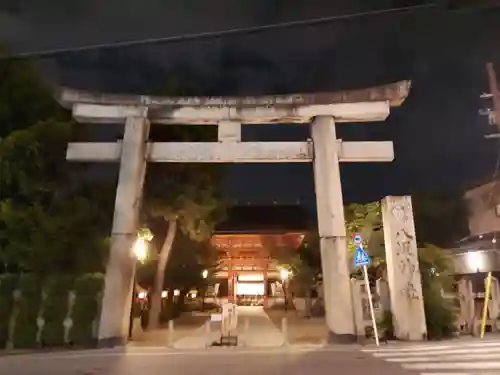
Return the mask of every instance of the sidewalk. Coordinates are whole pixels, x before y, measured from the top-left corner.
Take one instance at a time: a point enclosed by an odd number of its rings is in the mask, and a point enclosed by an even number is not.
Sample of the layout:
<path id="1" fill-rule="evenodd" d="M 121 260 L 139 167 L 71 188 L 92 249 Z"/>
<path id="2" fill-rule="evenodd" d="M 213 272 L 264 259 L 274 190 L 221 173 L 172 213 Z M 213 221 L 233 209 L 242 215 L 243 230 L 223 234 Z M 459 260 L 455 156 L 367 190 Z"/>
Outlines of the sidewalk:
<path id="1" fill-rule="evenodd" d="M 280 330 L 275 327 L 262 307 L 238 307 L 238 326 L 237 330 L 238 338 L 238 346 L 255 347 L 279 347 L 284 345 L 284 338 Z M 199 327 L 193 334 L 176 341 L 172 346 L 176 349 L 196 349 L 205 348 L 208 342 L 220 341 L 220 323 L 212 323 L 210 336 L 207 337 L 206 326 Z"/>
<path id="2" fill-rule="evenodd" d="M 269 308 L 266 312 L 275 326 L 275 327 L 280 328 L 283 317 L 287 319 L 287 337 L 290 345 L 325 345 L 328 340 L 328 330 L 325 319 L 324 317 L 314 317 L 306 318 L 298 315 L 294 309 L 292 310 L 285 311 L 281 309 Z"/>
<path id="3" fill-rule="evenodd" d="M 167 347 L 169 338 L 167 325 L 152 331 L 143 331 L 140 325 L 140 319 L 135 319 L 134 324 L 133 339 L 130 343 L 131 346 L 144 346 Z M 174 320 L 174 333 L 173 340 L 177 341 L 187 337 L 198 335 L 199 328 L 203 326 L 205 322 L 209 317 L 209 312 L 205 313 L 194 314 L 190 313 L 185 313 Z"/>
<path id="4" fill-rule="evenodd" d="M 239 334 L 244 345 L 251 347 L 278 347 L 284 345 L 285 339 L 282 333 L 273 323 L 262 307 L 238 307 Z M 246 325 L 248 325 L 248 329 L 246 329 Z"/>

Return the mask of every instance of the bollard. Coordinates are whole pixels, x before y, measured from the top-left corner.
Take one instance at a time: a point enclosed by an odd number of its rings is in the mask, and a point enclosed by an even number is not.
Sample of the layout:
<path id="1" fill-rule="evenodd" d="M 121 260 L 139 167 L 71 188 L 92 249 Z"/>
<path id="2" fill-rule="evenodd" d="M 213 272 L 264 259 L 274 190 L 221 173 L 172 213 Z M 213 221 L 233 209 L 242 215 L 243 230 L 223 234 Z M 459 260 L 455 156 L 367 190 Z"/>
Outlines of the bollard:
<path id="1" fill-rule="evenodd" d="M 212 343 L 211 340 L 211 321 L 209 320 L 207 320 L 205 324 L 205 347 L 210 347 Z"/>
<path id="2" fill-rule="evenodd" d="M 287 346 L 289 345 L 288 338 L 288 331 L 287 318 L 285 317 L 283 317 L 281 321 L 281 329 L 283 337 L 283 346 Z"/>
<path id="3" fill-rule="evenodd" d="M 167 342 L 167 347 L 172 347 L 174 343 L 174 323 L 173 318 L 171 321 L 170 319 L 168 323 Z"/>
<path id="4" fill-rule="evenodd" d="M 244 343 L 243 341 L 244 346 L 248 346 L 248 340 L 249 326 L 249 322 L 250 324 L 249 318 L 247 318 L 245 319 L 244 330 Z"/>

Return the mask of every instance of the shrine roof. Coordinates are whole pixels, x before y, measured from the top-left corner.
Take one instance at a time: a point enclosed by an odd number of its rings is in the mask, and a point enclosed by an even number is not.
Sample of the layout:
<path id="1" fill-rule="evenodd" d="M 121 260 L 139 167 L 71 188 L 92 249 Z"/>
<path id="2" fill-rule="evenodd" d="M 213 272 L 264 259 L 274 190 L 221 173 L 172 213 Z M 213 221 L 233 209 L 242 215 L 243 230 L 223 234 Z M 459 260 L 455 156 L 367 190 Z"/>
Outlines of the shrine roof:
<path id="1" fill-rule="evenodd" d="M 170 107 L 178 108 L 183 106 L 196 107 L 266 107 L 270 106 L 291 107 L 305 105 L 321 105 L 363 102 L 389 102 L 391 107 L 399 107 L 408 96 L 412 81 L 400 81 L 394 83 L 367 88 L 333 92 L 315 93 L 302 93 L 282 95 L 271 95 L 248 97 L 209 97 L 205 96 L 187 97 L 167 97 L 140 95 L 103 93 L 96 93 L 66 88 L 62 88 L 58 100 L 65 108 L 71 108 L 73 104 L 78 103 L 104 105 L 133 106 L 145 106 L 152 109 L 162 109 Z"/>
<path id="2" fill-rule="evenodd" d="M 491 232 L 483 234 L 468 236 L 462 239 L 455 243 L 451 250 L 453 254 L 458 254 L 473 251 L 499 251 L 495 248 L 497 248 L 496 243 L 492 242 L 500 237 L 500 232 Z"/>
<path id="3" fill-rule="evenodd" d="M 309 213 L 302 206 L 294 205 L 250 206 L 236 206 L 229 209 L 226 220 L 217 225 L 215 230 L 215 234 L 251 234 L 294 232 L 306 232 L 309 228 Z"/>

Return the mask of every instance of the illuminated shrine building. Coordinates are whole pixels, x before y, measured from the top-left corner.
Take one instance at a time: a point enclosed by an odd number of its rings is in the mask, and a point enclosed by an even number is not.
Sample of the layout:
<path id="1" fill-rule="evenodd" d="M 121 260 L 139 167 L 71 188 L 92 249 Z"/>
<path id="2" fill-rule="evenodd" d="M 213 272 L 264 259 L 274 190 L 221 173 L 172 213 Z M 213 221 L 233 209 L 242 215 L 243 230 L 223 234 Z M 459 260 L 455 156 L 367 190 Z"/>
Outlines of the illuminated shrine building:
<path id="1" fill-rule="evenodd" d="M 285 206 L 281 205 L 265 206 L 252 206 L 236 206 L 229 210 L 227 220 L 218 225 L 212 238 L 212 243 L 220 253 L 221 264 L 220 270 L 216 276 L 219 285 L 218 296 L 242 304 L 253 304 L 266 305 L 269 297 L 278 296 L 277 286 L 281 287 L 280 266 L 271 256 L 278 251 L 295 251 L 300 244 L 308 228 L 309 218 L 306 210 L 299 206 Z"/>

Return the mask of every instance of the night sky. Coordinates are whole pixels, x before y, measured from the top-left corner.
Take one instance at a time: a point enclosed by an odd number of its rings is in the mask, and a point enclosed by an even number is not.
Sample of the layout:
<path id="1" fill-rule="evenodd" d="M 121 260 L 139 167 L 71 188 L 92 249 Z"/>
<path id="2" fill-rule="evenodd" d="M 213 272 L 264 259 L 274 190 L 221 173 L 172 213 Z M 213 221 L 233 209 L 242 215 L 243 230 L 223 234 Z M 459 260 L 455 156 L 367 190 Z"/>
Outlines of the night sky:
<path id="1" fill-rule="evenodd" d="M 408 100 L 383 123 L 341 125 L 338 131 L 343 140 L 394 140 L 396 160 L 389 164 L 345 165 L 341 168 L 346 201 L 368 201 L 390 194 L 405 194 L 423 190 L 432 191 L 453 190 L 485 180 L 493 173 L 497 152 L 495 141 L 483 139 L 483 134 L 494 131 L 477 112 L 484 105 L 478 96 L 487 89 L 485 63 L 489 60 L 500 63 L 500 8 L 471 12 L 448 12 L 437 8 L 418 12 L 355 18 L 312 27 L 174 45 L 159 45 L 70 55 L 40 62 L 39 66 L 46 80 L 52 84 L 84 89 L 146 94 L 158 89 L 172 70 L 188 91 L 197 94 L 244 95 L 341 90 L 387 83 L 410 78 L 413 84 Z M 0 42 L 16 52 L 217 30 L 425 3 L 425 1 L 381 0 L 232 0 L 142 0 L 43 0 L 2 0 L 0 6 Z M 293 203 L 298 200 L 308 204 L 314 201 L 312 169 L 308 164 L 230 166 L 226 184 L 228 196 L 241 202 L 264 203 Z M 301 140 L 310 137 L 307 126 L 245 126 L 243 140 Z"/>

